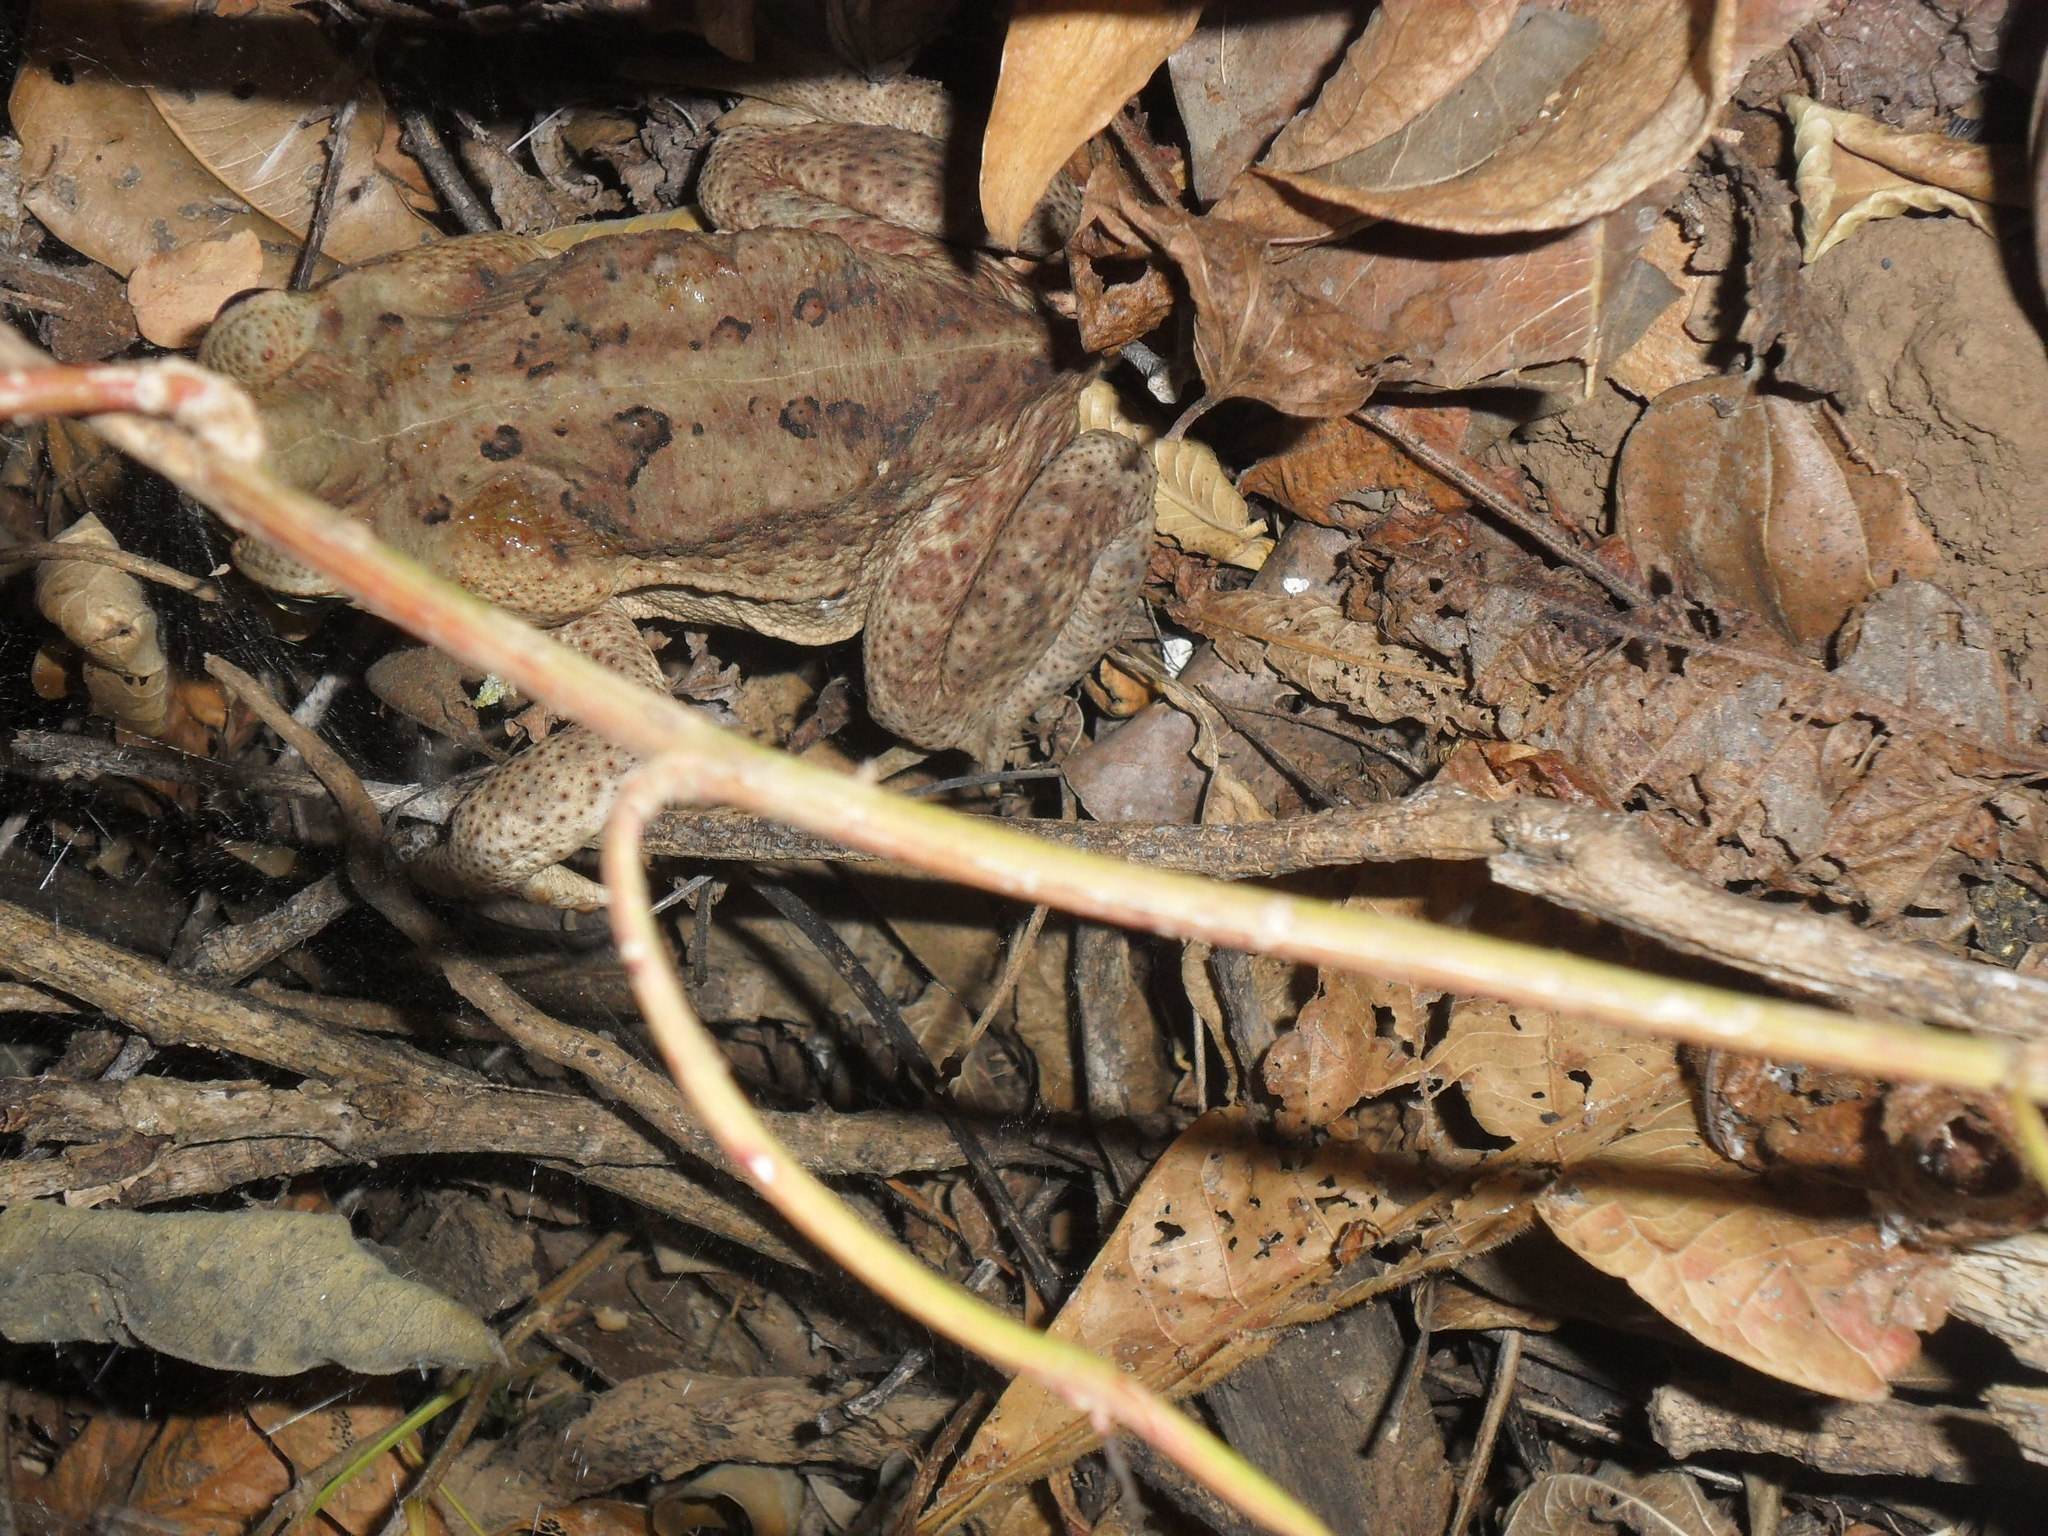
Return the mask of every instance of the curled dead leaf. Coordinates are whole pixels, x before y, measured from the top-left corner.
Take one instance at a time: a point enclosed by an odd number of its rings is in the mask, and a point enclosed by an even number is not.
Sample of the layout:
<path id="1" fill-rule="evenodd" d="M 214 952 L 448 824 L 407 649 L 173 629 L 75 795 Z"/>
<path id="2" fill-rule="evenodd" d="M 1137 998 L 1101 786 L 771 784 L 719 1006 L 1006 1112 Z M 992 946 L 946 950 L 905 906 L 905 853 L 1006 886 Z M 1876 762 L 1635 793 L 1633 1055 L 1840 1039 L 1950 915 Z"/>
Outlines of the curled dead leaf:
<path id="1" fill-rule="evenodd" d="M 129 730 L 151 737 L 163 733 L 171 718 L 171 679 L 168 662 L 158 642 L 158 618 L 139 579 L 110 566 L 79 560 L 50 560 L 38 565 L 36 576 L 37 609 L 85 654 L 84 677 L 96 712 Z M 56 542 L 90 544 L 113 550 L 119 544 L 96 515 L 86 514 L 57 536 Z"/>
<path id="2" fill-rule="evenodd" d="M 1157 471 L 1157 531 L 1184 549 L 1251 570 L 1260 569 L 1275 545 L 1262 519 L 1253 519 L 1248 503 L 1231 482 L 1212 449 L 1205 444 L 1184 440 L 1160 439 L 1150 446 Z"/>
<path id="3" fill-rule="evenodd" d="M 1445 231 L 1486 235 L 1566 228 L 1615 210 L 1682 166 L 1704 140 L 1729 87 L 1738 6 L 1731 0 L 1704 6 L 1689 0 L 1576 0 L 1555 10 L 1481 3 L 1459 6 L 1449 20 L 1432 0 L 1384 5 L 1315 105 L 1278 142 L 1260 172 L 1296 193 L 1360 215 Z M 1404 83 L 1442 26 L 1445 42 L 1423 70 L 1427 89 Z M 1370 93 L 1397 89 L 1400 107 L 1375 109 Z"/>
<path id="4" fill-rule="evenodd" d="M 1062 0 L 1021 0 L 1012 10 L 997 91 L 984 138 L 980 190 L 983 218 L 996 244 L 1013 248 L 1051 180 L 1075 150 L 1105 126 L 1195 28 L 1201 9 L 1182 0 L 1107 0 L 1082 8 Z"/>
<path id="5" fill-rule="evenodd" d="M 1993 147 L 1964 142 L 1936 133 L 1906 134 L 1857 113 L 1827 107 L 1795 93 L 1783 99 L 1794 126 L 1795 186 L 1799 201 L 1803 260 L 1810 264 L 1868 222 L 1913 211 L 1953 213 L 1992 234 L 1992 201 L 2024 202 L 2024 182 L 2012 151 L 2000 165 Z"/>

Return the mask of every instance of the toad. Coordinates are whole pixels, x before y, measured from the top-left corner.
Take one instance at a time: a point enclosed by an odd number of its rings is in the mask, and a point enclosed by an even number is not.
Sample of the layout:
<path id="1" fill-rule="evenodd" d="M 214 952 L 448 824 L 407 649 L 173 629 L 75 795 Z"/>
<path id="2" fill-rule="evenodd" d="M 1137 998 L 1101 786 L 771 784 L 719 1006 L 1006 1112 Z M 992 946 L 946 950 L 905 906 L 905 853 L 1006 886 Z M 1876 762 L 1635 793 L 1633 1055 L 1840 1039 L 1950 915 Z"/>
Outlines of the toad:
<path id="1" fill-rule="evenodd" d="M 1028 719 L 1092 666 L 1130 614 L 1148 551 L 1154 470 L 1142 449 L 1108 431 L 1077 432 L 1076 399 L 1089 374 L 1062 364 L 1048 324 L 1019 280 L 996 259 L 941 243 L 941 145 L 896 127 L 816 125 L 741 128 L 718 136 L 698 194 L 718 233 L 608 233 L 555 256 L 512 234 L 457 238 L 348 269 L 307 293 L 257 293 L 225 312 L 206 337 L 201 361 L 244 382 L 260 407 L 281 476 L 359 517 L 400 550 L 655 689 L 664 678 L 634 619 L 733 626 L 813 646 L 861 635 L 871 713 L 909 743 L 999 760 Z M 632 757 L 573 725 L 547 737 L 491 774 L 465 800 L 419 867 L 429 886 L 587 909 L 604 904 L 603 888 L 559 865 L 596 834 Z M 247 540 L 235 558 L 254 579 L 286 595 L 327 593 L 320 577 Z"/>

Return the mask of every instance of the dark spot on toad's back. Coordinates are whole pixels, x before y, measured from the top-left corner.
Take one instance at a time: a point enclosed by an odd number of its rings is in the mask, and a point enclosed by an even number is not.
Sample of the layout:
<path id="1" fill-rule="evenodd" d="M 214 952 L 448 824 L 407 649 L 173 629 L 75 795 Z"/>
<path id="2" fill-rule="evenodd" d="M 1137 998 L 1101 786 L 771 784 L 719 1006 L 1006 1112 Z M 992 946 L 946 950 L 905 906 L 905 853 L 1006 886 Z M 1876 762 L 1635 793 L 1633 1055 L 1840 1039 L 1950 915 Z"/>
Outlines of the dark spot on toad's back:
<path id="1" fill-rule="evenodd" d="M 706 431 L 703 422 L 697 422 L 692 424 L 691 429 L 691 433 L 693 437 L 702 437 Z"/>
<path id="2" fill-rule="evenodd" d="M 435 526 L 449 521 L 452 515 L 453 504 L 450 498 L 444 494 L 436 495 L 434 502 L 421 515 L 421 521 L 429 526 Z"/>
<path id="3" fill-rule="evenodd" d="M 502 424 L 480 443 L 479 450 L 484 458 L 493 462 L 504 462 L 520 456 L 524 449 L 523 438 L 518 429 L 509 424 Z"/>
<path id="4" fill-rule="evenodd" d="M 625 478 L 627 487 L 633 486 L 647 463 L 673 440 L 671 419 L 662 412 L 646 405 L 638 405 L 617 413 L 611 420 L 611 434 L 634 461 Z"/>
<path id="5" fill-rule="evenodd" d="M 754 326 L 734 315 L 727 315 L 719 320 L 711 332 L 714 339 L 724 336 L 736 343 L 746 341 Z"/>
<path id="6" fill-rule="evenodd" d="M 548 377 L 558 370 L 558 363 L 550 361 L 531 366 L 526 371 L 526 377 L 530 380 L 536 380 Z"/>
<path id="7" fill-rule="evenodd" d="M 830 315 L 831 309 L 820 289 L 814 286 L 805 289 L 798 295 L 792 313 L 795 320 L 815 327 L 821 326 Z"/>
<path id="8" fill-rule="evenodd" d="M 802 441 L 817 436 L 822 412 L 820 404 L 814 396 L 806 396 L 789 402 L 780 412 L 778 420 L 783 430 Z"/>
<path id="9" fill-rule="evenodd" d="M 380 313 L 377 317 L 378 324 L 388 329 L 402 329 L 406 323 L 403 315 L 388 311 Z"/>

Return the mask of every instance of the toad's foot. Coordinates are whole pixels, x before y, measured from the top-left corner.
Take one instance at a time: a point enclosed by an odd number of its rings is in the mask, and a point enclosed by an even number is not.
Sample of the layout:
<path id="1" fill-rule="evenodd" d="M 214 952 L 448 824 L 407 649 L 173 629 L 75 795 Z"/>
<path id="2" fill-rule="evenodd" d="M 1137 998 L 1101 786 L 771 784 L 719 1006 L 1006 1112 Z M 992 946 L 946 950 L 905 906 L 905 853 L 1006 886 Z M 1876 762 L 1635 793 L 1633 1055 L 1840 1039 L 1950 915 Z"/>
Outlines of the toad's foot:
<path id="1" fill-rule="evenodd" d="M 619 783 L 640 759 L 582 726 L 572 725 L 554 733 L 486 776 L 456 810 L 444 839 L 408 859 L 411 870 L 426 887 L 451 895 L 511 894 L 540 905 L 588 912 L 607 906 L 606 888 L 560 863 L 593 842 L 615 802 Z M 663 695 L 667 685 L 650 647 L 621 609 L 609 604 L 554 631 L 555 638 Z"/>
<path id="2" fill-rule="evenodd" d="M 1069 687 L 1112 643 L 1133 610 L 1149 555 L 1156 474 L 1147 452 L 1119 434 L 1093 430 L 1076 438 L 1047 463 L 1019 501 L 999 479 L 985 488 L 966 487 L 951 500 L 938 502 L 900 541 L 871 603 L 865 635 L 866 673 L 872 713 L 883 726 L 923 746 L 963 748 L 986 764 L 1000 759 L 1030 716 Z"/>

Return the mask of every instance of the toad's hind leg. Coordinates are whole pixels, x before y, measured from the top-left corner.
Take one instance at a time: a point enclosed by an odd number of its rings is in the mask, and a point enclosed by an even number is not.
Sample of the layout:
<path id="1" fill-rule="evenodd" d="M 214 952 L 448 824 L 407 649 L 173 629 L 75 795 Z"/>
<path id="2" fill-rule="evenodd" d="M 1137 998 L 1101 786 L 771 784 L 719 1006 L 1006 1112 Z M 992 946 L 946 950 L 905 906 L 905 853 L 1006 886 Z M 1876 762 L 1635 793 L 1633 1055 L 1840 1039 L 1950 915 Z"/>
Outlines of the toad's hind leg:
<path id="1" fill-rule="evenodd" d="M 540 905 L 592 911 L 607 904 L 604 887 L 560 864 L 597 837 L 616 798 L 619 782 L 639 763 L 637 756 L 574 724 L 552 734 L 490 774 L 457 808 L 444 838 L 410 862 L 415 874 L 430 888 L 457 895 L 512 894 Z M 666 694 L 666 683 L 651 649 L 623 610 L 609 604 L 552 632 L 557 639 L 650 688 Z"/>
<path id="2" fill-rule="evenodd" d="M 921 746 L 963 748 L 985 763 L 1000 759 L 1029 716 L 1072 684 L 1109 646 L 1131 615 L 1149 553 L 1155 471 L 1143 448 L 1111 432 L 1088 432 L 1048 462 L 1021 499 L 1006 506 L 1001 477 L 933 508 L 903 535 L 871 600 L 865 635 L 866 672 L 872 712 L 881 724 Z"/>

